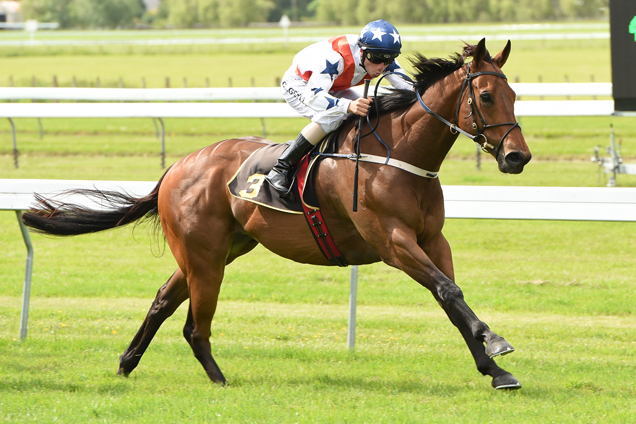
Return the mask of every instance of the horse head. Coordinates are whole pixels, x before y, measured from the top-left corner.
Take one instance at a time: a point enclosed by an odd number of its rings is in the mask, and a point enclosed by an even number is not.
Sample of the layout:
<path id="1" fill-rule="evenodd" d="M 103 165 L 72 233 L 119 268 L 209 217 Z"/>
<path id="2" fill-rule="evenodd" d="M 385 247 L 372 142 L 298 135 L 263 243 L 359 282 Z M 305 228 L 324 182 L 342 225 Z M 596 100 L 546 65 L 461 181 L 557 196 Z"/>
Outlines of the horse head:
<path id="1" fill-rule="evenodd" d="M 466 45 L 463 53 L 464 57 L 472 56 L 473 60 L 465 67 L 466 73 L 460 96 L 455 118 L 458 126 L 465 131 L 475 135 L 474 141 L 486 152 L 492 155 L 497 161 L 499 170 L 504 173 L 517 174 L 522 172 L 525 165 L 531 160 L 531 154 L 525 140 L 520 127 L 516 120 L 514 113 L 515 94 L 501 70 L 506 62 L 511 50 L 511 44 L 509 40 L 505 48 L 492 58 L 486 48 L 485 38 L 476 45 Z"/>

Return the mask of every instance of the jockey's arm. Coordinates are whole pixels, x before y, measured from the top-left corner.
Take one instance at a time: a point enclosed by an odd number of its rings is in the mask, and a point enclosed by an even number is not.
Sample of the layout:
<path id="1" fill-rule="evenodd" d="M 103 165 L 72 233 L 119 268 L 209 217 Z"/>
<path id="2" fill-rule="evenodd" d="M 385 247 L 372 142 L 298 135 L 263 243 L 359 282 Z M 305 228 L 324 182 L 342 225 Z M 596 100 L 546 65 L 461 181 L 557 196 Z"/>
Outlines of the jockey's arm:
<path id="1" fill-rule="evenodd" d="M 395 60 L 394 63 L 388 66 L 387 67 L 384 72 L 387 73 L 386 79 L 390 82 L 392 86 L 399 89 L 412 90 L 413 88 L 412 82 L 410 82 L 410 79 L 403 68 L 402 69 L 397 60 Z"/>
<path id="2" fill-rule="evenodd" d="M 332 77 L 328 74 L 317 72 L 313 72 L 308 81 L 307 90 L 305 97 L 305 104 L 312 109 L 318 112 L 333 115 L 337 115 L 349 113 L 349 108 L 352 101 L 345 98 L 338 98 L 328 94 L 333 85 Z"/>

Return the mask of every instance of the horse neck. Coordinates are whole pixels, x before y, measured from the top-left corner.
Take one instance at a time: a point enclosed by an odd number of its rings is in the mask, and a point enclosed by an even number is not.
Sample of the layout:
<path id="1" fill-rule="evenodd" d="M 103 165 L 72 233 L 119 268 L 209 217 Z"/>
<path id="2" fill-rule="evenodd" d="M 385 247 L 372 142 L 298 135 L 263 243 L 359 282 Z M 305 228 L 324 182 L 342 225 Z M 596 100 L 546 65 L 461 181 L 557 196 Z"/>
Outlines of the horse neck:
<path id="1" fill-rule="evenodd" d="M 403 156 L 413 158 L 408 162 L 434 172 L 439 171 L 442 163 L 459 135 L 451 132 L 449 127 L 432 115 L 426 112 L 417 100 L 414 105 L 407 111 L 405 129 L 403 141 L 396 145 L 395 153 Z M 455 114 L 465 73 L 462 68 L 432 85 L 422 96 L 423 102 L 434 112 L 450 122 L 455 123 Z"/>

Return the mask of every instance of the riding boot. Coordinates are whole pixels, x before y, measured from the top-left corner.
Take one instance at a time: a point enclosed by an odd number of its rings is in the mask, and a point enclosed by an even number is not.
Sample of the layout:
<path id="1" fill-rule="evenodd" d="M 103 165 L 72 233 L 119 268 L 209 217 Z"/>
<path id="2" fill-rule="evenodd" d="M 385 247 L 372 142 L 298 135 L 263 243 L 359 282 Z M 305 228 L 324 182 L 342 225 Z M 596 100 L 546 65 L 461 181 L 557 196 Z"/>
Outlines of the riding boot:
<path id="1" fill-rule="evenodd" d="M 300 159 L 314 146 L 300 133 L 296 140 L 289 145 L 278 160 L 276 165 L 272 169 L 265 178 L 274 189 L 278 192 L 280 196 L 285 198 L 290 196 L 290 190 L 293 179 L 293 172 Z"/>

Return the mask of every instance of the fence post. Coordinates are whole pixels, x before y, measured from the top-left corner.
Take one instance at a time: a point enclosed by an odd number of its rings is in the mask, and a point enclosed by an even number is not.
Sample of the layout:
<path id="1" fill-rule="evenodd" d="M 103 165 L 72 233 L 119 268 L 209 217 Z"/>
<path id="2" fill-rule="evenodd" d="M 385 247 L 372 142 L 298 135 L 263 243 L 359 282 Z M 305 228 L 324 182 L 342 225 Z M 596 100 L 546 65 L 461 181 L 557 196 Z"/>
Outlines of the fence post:
<path id="1" fill-rule="evenodd" d="M 263 138 L 265 138 L 267 137 L 265 121 L 263 117 L 260 118 L 262 127 Z M 251 86 L 254 87 L 255 87 L 255 78 L 253 77 L 251 77 Z M 253 102 L 256 102 L 256 100 L 253 100 Z"/>
<path id="2" fill-rule="evenodd" d="M 57 88 L 58 86 L 58 80 L 56 75 L 53 75 L 52 82 L 53 87 Z M 56 103 L 59 103 L 59 99 L 57 99 L 53 101 Z"/>
<path id="3" fill-rule="evenodd" d="M 356 317 L 357 295 L 358 270 L 358 266 L 355 265 L 351 267 L 350 288 L 349 311 L 348 333 L 347 336 L 347 346 L 350 351 L 353 352 L 355 347 L 355 337 Z"/>
<path id="4" fill-rule="evenodd" d="M 13 76 L 11 75 L 9 75 L 9 87 L 14 87 L 14 83 Z M 15 100 L 13 99 L 11 99 L 10 102 L 15 102 Z"/>
<path id="5" fill-rule="evenodd" d="M 16 211 L 16 214 L 27 250 L 27 257 L 25 273 L 25 278 L 23 292 L 23 298 L 21 316 L 21 321 L 19 333 L 20 340 L 24 341 L 27 337 L 28 325 L 28 318 L 32 276 L 33 256 L 33 249 L 28 230 L 21 220 L 21 211 Z"/>

